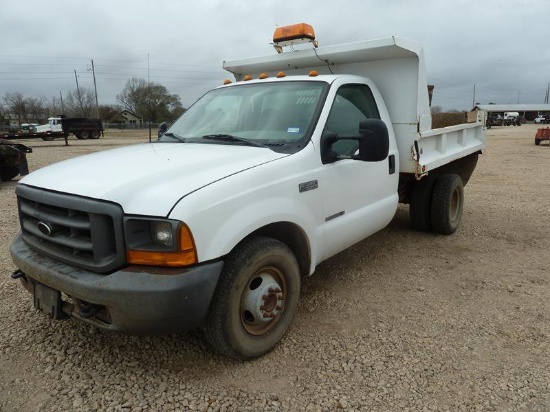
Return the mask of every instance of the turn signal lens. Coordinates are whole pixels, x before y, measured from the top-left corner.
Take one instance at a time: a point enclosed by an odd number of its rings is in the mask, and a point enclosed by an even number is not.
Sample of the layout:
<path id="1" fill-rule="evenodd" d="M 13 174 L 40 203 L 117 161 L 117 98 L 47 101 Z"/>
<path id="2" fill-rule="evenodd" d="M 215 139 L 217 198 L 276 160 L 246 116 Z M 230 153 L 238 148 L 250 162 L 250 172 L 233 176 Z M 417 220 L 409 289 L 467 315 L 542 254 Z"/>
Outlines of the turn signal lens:
<path id="1" fill-rule="evenodd" d="M 188 266 L 196 263 L 195 252 L 160 252 L 140 251 L 130 250 L 127 255 L 128 263 L 136 265 L 141 265 L 164 266 L 173 267 Z"/>
<path id="2" fill-rule="evenodd" d="M 194 265 L 198 260 L 196 250 L 193 238 L 189 228 L 184 224 L 180 224 L 178 231 L 179 238 L 177 251 L 156 251 L 134 250 L 128 250 L 127 255 L 127 260 L 129 264 L 143 265 L 166 266 L 173 267 Z"/>

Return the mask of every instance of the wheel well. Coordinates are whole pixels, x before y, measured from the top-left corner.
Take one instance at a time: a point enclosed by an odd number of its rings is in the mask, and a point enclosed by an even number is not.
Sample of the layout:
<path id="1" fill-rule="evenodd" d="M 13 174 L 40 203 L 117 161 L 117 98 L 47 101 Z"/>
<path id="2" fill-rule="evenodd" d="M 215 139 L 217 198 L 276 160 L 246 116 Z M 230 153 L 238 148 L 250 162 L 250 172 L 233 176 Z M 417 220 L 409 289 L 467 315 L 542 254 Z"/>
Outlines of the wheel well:
<path id="1" fill-rule="evenodd" d="M 301 228 L 295 224 L 288 222 L 276 222 L 258 229 L 248 236 L 258 235 L 273 238 L 283 243 L 291 249 L 297 260 L 299 267 L 301 276 L 304 277 L 309 275 L 311 256 L 309 243 L 305 234 Z"/>
<path id="2" fill-rule="evenodd" d="M 479 152 L 477 152 L 456 160 L 440 167 L 429 172 L 429 176 L 437 176 L 445 174 L 456 174 L 460 176 L 465 187 L 467 184 L 477 164 Z M 414 174 L 409 174 L 401 173 L 399 181 L 399 202 L 408 204 L 410 201 L 412 191 L 416 188 L 417 181 L 416 180 Z"/>

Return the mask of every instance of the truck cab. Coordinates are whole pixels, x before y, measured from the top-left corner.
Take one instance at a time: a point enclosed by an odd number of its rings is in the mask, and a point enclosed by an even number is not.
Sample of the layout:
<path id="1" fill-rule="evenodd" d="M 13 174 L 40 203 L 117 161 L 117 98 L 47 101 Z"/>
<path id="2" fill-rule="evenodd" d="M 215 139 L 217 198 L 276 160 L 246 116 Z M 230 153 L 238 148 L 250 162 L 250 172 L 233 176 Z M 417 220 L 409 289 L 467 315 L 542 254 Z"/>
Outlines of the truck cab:
<path id="1" fill-rule="evenodd" d="M 59 117 L 52 117 L 48 118 L 48 123 L 43 125 L 38 125 L 35 129 L 36 133 L 62 133 L 63 131 L 62 127 L 61 118 Z"/>

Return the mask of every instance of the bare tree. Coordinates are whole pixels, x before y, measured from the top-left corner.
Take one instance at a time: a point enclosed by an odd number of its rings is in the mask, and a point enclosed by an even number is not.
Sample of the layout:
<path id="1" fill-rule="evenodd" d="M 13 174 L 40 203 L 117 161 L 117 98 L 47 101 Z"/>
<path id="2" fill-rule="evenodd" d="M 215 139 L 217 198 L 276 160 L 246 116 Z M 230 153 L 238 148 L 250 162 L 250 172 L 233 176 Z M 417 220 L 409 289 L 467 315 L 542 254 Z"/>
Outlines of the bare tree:
<path id="1" fill-rule="evenodd" d="M 5 108 L 8 114 L 15 115 L 17 116 L 18 124 L 28 122 L 27 115 L 27 106 L 23 94 L 16 92 L 12 93 L 6 92 L 3 98 L 5 104 Z"/>
<path id="2" fill-rule="evenodd" d="M 31 97 L 26 97 L 21 93 L 16 92 L 12 93 L 7 92 L 3 98 L 5 104 L 4 106 L 5 114 L 16 115 L 19 124 L 26 123 L 34 123 L 41 120 L 46 116 L 45 99 L 42 97 L 35 98 Z"/>
<path id="3" fill-rule="evenodd" d="M 92 115 L 95 111 L 95 95 L 93 91 L 85 88 L 80 88 L 80 93 L 77 89 L 66 94 L 64 103 L 66 114 L 71 117 L 92 117 Z"/>
<path id="4" fill-rule="evenodd" d="M 33 97 L 26 98 L 28 114 L 28 122 L 33 123 L 42 122 L 47 119 L 47 115 L 46 98 L 42 97 L 33 98 Z"/>
<path id="5" fill-rule="evenodd" d="M 61 114 L 65 114 L 62 106 L 61 97 L 54 96 L 52 97 L 51 97 L 47 105 L 47 111 L 48 117 L 53 117 Z"/>

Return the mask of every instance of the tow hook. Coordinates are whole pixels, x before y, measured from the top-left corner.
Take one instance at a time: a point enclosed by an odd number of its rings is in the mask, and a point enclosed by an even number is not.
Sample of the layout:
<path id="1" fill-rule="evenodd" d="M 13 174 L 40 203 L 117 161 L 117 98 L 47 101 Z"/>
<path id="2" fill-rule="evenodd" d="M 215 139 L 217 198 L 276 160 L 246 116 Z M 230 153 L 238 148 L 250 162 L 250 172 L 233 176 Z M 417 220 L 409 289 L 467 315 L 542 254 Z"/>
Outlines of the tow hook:
<path id="1" fill-rule="evenodd" d="M 26 274 L 22 271 L 20 269 L 16 269 L 11 275 L 11 278 L 15 280 L 22 278 L 26 278 Z"/>
<path id="2" fill-rule="evenodd" d="M 79 313 L 79 317 L 86 319 L 91 318 L 97 315 L 101 309 L 102 308 L 100 305 L 90 304 L 89 305 L 83 306 L 81 308 Z"/>

